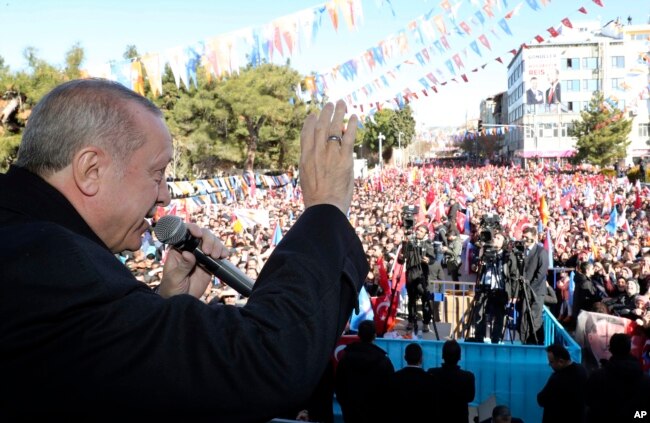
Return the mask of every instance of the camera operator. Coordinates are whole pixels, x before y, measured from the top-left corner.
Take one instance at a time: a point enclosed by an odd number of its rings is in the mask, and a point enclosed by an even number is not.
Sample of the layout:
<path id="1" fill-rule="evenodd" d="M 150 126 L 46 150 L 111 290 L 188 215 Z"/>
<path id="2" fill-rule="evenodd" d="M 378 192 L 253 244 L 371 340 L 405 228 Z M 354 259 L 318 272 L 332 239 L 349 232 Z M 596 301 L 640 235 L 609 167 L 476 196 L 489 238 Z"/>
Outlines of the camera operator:
<path id="1" fill-rule="evenodd" d="M 445 290 L 442 283 L 433 283 L 434 281 L 438 282 L 444 280 L 443 260 L 444 260 L 443 246 L 447 245 L 447 239 L 446 235 L 447 231 L 446 224 L 446 218 L 436 223 L 434 230 L 433 239 L 434 259 L 429 262 L 429 280 L 431 287 L 430 292 L 441 293 Z M 442 309 L 440 301 L 434 301 L 432 313 L 435 322 L 440 322 L 442 318 Z"/>
<path id="2" fill-rule="evenodd" d="M 445 258 L 448 273 L 452 278 L 453 281 L 459 281 L 459 272 L 461 264 L 462 243 L 460 239 L 458 230 L 452 226 L 447 233 L 447 245 L 442 247 Z"/>
<path id="3" fill-rule="evenodd" d="M 522 341 L 526 344 L 532 344 L 543 345 L 544 341 L 543 322 L 542 316 L 546 289 L 546 281 L 549 264 L 548 257 L 548 253 L 538 241 L 538 233 L 536 228 L 532 227 L 523 228 L 522 241 L 524 247 L 523 270 L 523 281 L 527 286 L 522 287 L 530 293 L 528 296 L 529 309 L 525 301 L 519 301 L 522 306 L 522 318 L 520 332 Z M 520 295 L 522 291 L 520 288 Z"/>
<path id="4" fill-rule="evenodd" d="M 429 332 L 429 324 L 431 320 L 430 294 L 428 289 L 429 263 L 435 259 L 433 245 L 429 239 L 429 231 L 426 225 L 421 225 L 416 228 L 415 237 L 409 237 L 405 242 L 399 259 L 401 263 L 405 263 L 406 271 L 406 286 L 408 297 L 408 324 L 407 329 L 411 329 L 416 333 L 418 329 L 417 320 L 417 301 L 420 300 L 422 304 L 423 326 L 423 332 Z"/>
<path id="5" fill-rule="evenodd" d="M 504 333 L 504 322 L 509 298 L 511 275 L 515 271 L 509 252 L 505 250 L 505 238 L 502 233 L 490 231 L 491 240 L 480 247 L 479 258 L 481 265 L 477 281 L 475 303 L 477 307 L 475 315 L 475 337 L 480 342 L 485 338 L 488 324 L 490 327 L 490 337 L 491 343 L 496 344 L 502 341 Z"/>

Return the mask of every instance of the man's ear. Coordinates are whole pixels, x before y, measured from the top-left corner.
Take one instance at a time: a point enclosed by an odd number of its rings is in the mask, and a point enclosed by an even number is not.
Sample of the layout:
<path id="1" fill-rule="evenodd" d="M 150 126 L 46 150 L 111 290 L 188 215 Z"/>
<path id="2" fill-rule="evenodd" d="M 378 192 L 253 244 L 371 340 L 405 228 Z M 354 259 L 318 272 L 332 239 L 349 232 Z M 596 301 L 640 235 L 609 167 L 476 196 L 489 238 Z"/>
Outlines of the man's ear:
<path id="1" fill-rule="evenodd" d="M 73 158 L 72 169 L 74 181 L 81 192 L 88 196 L 92 196 L 96 195 L 99 189 L 102 176 L 106 170 L 107 163 L 106 161 L 107 157 L 105 152 L 100 148 L 96 146 L 87 146 L 75 154 Z"/>

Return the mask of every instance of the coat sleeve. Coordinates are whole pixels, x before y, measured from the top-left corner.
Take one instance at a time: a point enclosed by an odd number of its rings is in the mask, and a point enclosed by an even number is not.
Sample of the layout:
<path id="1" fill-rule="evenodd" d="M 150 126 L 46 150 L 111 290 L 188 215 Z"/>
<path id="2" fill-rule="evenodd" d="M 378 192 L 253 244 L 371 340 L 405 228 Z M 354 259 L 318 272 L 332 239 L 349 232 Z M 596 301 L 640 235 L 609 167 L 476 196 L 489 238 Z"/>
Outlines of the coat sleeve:
<path id="1" fill-rule="evenodd" d="M 325 369 L 337 340 L 342 334 L 368 270 L 368 264 L 359 239 L 344 214 L 331 204 L 309 207 L 283 238 L 265 264 L 245 307 L 208 305 L 186 294 L 163 299 L 134 279 L 128 270 L 108 251 L 89 240 L 53 226 L 35 232 L 33 238 L 25 236 L 12 246 L 14 259 L 2 261 L 5 272 L 22 276 L 12 288 L 14 298 L 29 298 L 23 302 L 5 303 L 2 316 L 21 314 L 10 327 L 2 328 L 4 359 L 0 366 L 5 382 L 12 386 L 12 393 L 0 401 L 2 407 L 19 407 L 22 400 L 41 398 L 41 412 L 54 409 L 92 414 L 99 410 L 172 418 L 212 415 L 217 421 L 242 422 L 266 421 L 307 400 Z M 28 343 L 19 341 L 21 334 L 30 334 Z"/>

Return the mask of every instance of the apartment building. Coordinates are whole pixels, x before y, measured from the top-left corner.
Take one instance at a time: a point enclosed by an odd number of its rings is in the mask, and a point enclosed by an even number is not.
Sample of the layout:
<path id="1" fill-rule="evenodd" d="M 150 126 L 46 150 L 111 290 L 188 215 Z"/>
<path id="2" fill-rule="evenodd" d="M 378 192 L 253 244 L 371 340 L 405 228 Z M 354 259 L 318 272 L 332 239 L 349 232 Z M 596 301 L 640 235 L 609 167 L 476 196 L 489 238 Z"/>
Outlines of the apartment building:
<path id="1" fill-rule="evenodd" d="M 537 45 L 522 46 L 508 65 L 508 89 L 506 97 L 506 120 L 508 129 L 500 154 L 516 162 L 539 158 L 549 158 L 553 159 L 569 157 L 574 153 L 575 139 L 570 136 L 573 120 L 580 120 L 580 111 L 588 106 L 594 92 L 599 91 L 603 93 L 606 107 L 616 107 L 625 112 L 625 116 L 633 120 L 626 162 L 631 163 L 640 157 L 650 155 L 650 145 L 646 144 L 650 137 L 650 25 L 623 25 L 615 20 L 602 26 L 597 22 L 574 23 L 573 29 L 564 28 L 561 35 Z"/>

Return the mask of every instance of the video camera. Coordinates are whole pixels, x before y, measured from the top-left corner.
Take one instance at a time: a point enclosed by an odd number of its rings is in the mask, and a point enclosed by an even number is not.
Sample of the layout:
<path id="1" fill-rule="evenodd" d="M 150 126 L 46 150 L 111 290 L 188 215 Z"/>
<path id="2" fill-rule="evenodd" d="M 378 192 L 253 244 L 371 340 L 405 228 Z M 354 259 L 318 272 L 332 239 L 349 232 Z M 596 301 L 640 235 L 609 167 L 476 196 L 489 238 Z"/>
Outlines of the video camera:
<path id="1" fill-rule="evenodd" d="M 415 223 L 416 217 L 419 212 L 419 207 L 414 205 L 408 205 L 403 207 L 402 212 L 402 219 L 403 227 L 407 230 L 412 229 Z"/>
<path id="2" fill-rule="evenodd" d="M 485 213 L 481 218 L 480 223 L 479 242 L 484 246 L 492 245 L 493 244 L 495 233 L 501 230 L 500 218 L 498 215 L 491 213 Z"/>

